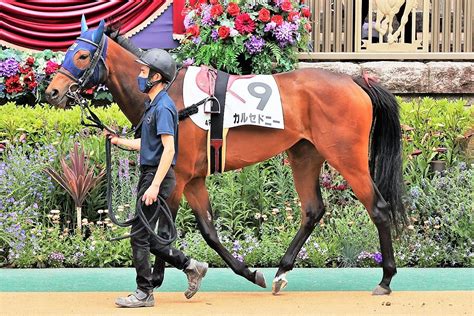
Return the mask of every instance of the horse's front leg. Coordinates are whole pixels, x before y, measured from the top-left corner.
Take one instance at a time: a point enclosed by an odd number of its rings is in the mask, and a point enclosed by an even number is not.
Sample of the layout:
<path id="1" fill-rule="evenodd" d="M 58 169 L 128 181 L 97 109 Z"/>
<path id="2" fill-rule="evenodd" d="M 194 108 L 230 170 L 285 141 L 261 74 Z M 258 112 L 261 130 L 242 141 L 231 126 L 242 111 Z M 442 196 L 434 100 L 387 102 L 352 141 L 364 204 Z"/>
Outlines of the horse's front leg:
<path id="1" fill-rule="evenodd" d="M 219 240 L 217 232 L 213 223 L 211 207 L 208 192 L 205 185 L 205 178 L 196 178 L 189 182 L 184 189 L 184 193 L 187 200 L 192 209 L 197 220 L 200 231 L 203 237 L 209 246 L 216 251 L 219 255 L 235 273 L 244 277 L 250 281 L 264 288 L 266 288 L 265 278 L 262 272 L 258 271 L 251 272 L 243 261 L 241 262 L 234 258 L 228 250 L 223 246 Z"/>

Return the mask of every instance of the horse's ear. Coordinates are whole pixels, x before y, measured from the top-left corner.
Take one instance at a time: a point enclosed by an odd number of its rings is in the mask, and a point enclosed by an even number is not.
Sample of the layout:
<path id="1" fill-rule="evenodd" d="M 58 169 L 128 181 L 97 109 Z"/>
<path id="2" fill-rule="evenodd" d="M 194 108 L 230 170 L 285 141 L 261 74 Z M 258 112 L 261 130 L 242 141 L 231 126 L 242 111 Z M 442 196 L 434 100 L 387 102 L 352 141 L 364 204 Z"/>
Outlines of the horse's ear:
<path id="1" fill-rule="evenodd" d="M 103 35 L 105 27 L 105 21 L 103 20 L 101 20 L 98 27 L 93 34 L 92 39 L 94 42 L 98 43 L 101 39 Z"/>
<path id="2" fill-rule="evenodd" d="M 88 29 L 85 17 L 86 16 L 82 15 L 81 22 L 81 34 L 84 34 Z"/>

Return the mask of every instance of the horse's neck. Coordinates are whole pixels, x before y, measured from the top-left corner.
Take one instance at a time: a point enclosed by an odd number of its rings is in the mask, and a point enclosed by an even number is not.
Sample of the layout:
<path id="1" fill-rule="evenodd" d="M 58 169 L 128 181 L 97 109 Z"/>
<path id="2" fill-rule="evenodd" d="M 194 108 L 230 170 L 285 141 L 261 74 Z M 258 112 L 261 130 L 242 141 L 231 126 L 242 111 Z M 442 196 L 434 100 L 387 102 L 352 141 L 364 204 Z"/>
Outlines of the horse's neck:
<path id="1" fill-rule="evenodd" d="M 139 72 L 139 66 L 135 61 L 136 57 L 132 54 L 113 41 L 109 39 L 109 44 L 106 62 L 109 69 L 108 78 L 106 84 L 112 95 L 114 100 L 131 123 L 135 125 L 138 123 L 144 111 L 144 102 L 146 98 L 145 94 L 139 92 L 136 82 L 136 78 Z"/>

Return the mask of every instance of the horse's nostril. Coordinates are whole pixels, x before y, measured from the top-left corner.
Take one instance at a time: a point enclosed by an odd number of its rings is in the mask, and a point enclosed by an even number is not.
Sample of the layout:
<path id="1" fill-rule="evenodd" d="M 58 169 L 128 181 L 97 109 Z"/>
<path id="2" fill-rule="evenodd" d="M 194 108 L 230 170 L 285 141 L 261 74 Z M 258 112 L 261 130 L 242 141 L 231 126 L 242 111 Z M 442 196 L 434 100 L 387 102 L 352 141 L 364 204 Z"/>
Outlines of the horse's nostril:
<path id="1" fill-rule="evenodd" d="M 59 93 L 60 92 L 56 89 L 53 89 L 50 94 L 50 97 L 53 99 L 57 98 Z"/>

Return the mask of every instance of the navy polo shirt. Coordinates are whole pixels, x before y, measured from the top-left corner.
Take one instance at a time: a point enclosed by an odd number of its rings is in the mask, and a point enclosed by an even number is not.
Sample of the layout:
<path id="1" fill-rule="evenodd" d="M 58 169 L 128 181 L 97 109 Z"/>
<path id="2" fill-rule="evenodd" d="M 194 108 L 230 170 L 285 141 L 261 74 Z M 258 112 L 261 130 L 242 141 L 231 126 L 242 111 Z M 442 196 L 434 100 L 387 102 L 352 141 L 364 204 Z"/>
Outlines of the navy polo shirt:
<path id="1" fill-rule="evenodd" d="M 152 102 L 148 101 L 145 102 L 145 116 L 141 128 L 140 164 L 146 166 L 158 166 L 162 156 L 164 148 L 161 138 L 162 134 L 171 135 L 174 137 L 175 152 L 172 163 L 173 167 L 176 163 L 176 159 L 178 151 L 178 113 L 174 103 L 165 90 L 159 92 Z"/>

